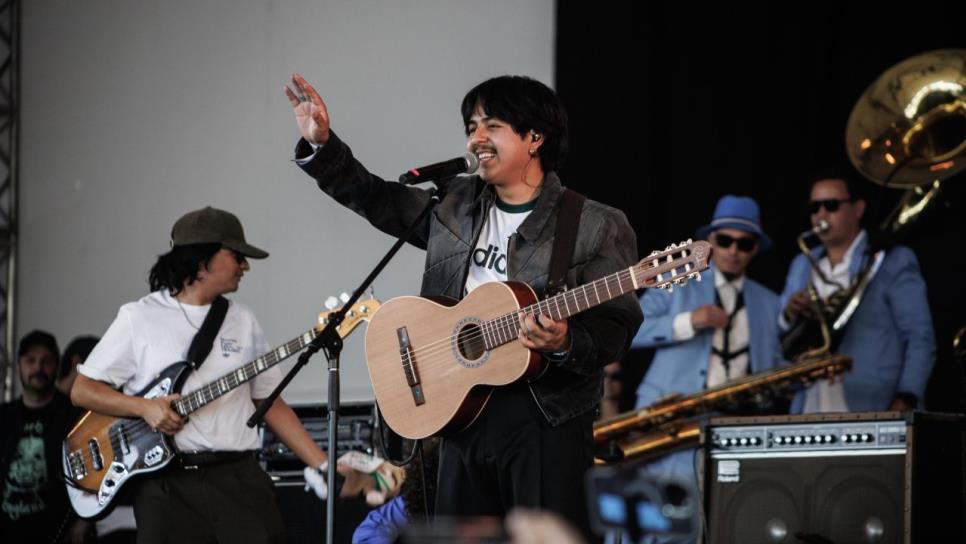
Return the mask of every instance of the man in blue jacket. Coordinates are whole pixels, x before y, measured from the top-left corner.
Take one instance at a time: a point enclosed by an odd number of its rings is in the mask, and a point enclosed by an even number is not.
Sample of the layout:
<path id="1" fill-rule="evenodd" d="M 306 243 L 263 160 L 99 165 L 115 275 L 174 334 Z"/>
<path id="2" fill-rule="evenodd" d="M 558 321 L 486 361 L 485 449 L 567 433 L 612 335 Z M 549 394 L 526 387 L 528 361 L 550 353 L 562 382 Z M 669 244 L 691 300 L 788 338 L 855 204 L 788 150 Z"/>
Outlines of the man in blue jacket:
<path id="1" fill-rule="evenodd" d="M 935 360 L 935 340 L 925 287 L 915 254 L 908 247 L 896 246 L 886 251 L 872 278 L 835 351 L 853 357 L 852 371 L 833 383 L 821 380 L 796 397 L 792 407 L 793 412 L 823 412 L 905 410 L 921 407 L 927 381 Z M 809 208 L 811 224 L 827 222 L 829 227 L 820 237 L 823 244 L 811 252 L 822 274 L 813 271 L 806 257 L 800 254 L 791 264 L 781 302 L 783 311 L 779 321 L 782 328 L 787 330 L 795 322 L 813 317 L 807 286 L 812 284 L 821 298 L 826 299 L 836 290 L 852 286 L 863 273 L 875 253 L 861 224 L 866 202 L 857 194 L 855 185 L 844 179 L 817 179 L 812 185 Z"/>
<path id="2" fill-rule="evenodd" d="M 661 397 L 674 393 L 689 394 L 748 374 L 770 369 L 781 362 L 778 331 L 776 319 L 780 309 L 778 295 L 747 277 L 744 272 L 756 254 L 769 248 L 771 241 L 761 228 L 759 207 L 753 198 L 726 195 L 718 201 L 711 224 L 698 229 L 696 237 L 708 239 L 713 245 L 712 265 L 700 283 L 694 282 L 672 292 L 658 289 L 648 290 L 640 300 L 645 320 L 632 342 L 633 348 L 658 347 L 651 365 L 637 392 L 637 408 L 648 406 Z M 696 481 L 692 449 L 667 456 L 650 465 L 653 472 Z"/>

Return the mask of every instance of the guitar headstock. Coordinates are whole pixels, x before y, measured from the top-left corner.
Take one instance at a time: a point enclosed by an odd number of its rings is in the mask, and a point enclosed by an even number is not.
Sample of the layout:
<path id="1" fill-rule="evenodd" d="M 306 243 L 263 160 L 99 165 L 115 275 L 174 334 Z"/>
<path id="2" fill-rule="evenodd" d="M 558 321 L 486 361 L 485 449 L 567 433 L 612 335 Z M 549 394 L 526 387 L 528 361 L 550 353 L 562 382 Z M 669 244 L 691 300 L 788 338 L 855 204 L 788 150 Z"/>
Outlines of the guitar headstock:
<path id="1" fill-rule="evenodd" d="M 371 317 L 379 308 L 381 304 L 376 298 L 370 298 L 365 300 L 361 300 L 355 303 L 345 315 L 343 321 L 336 328 L 341 338 L 345 338 L 356 326 L 365 321 L 369 321 Z M 332 305 L 329 310 L 319 314 L 318 318 L 318 322 L 315 328 L 319 332 L 328 324 L 329 316 L 340 309 Z M 349 298 L 344 295 L 344 299 Z M 329 300 L 333 300 L 332 296 Z"/>
<path id="2" fill-rule="evenodd" d="M 693 241 L 689 239 L 679 244 L 671 244 L 662 251 L 654 251 L 635 266 L 634 271 L 638 285 L 649 288 L 664 288 L 670 291 L 677 285 L 684 285 L 690 279 L 697 281 L 702 280 L 700 272 L 708 268 L 711 254 L 711 244 L 706 241 Z"/>

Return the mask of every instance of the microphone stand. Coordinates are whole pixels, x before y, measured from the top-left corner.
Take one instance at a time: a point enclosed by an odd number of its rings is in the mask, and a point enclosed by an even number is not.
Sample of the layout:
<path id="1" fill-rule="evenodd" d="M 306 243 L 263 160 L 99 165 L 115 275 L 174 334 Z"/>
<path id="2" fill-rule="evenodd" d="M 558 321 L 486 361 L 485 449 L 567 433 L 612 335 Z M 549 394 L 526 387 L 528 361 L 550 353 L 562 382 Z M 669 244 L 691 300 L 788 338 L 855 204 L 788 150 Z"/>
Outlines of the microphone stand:
<path id="1" fill-rule="evenodd" d="M 329 487 L 329 495 L 326 501 L 326 543 L 331 544 L 335 543 L 334 536 L 335 504 L 338 498 L 332 484 L 336 479 L 336 469 L 338 454 L 337 444 L 338 436 L 337 432 L 340 404 L 340 391 L 339 370 L 342 341 L 335 328 L 342 322 L 346 313 L 368 288 L 404 244 L 412 236 L 416 229 L 428 216 L 434 206 L 445 196 L 446 186 L 453 177 L 435 181 L 436 187 L 427 190 L 431 197 L 421 213 L 398 239 L 340 309 L 330 314 L 325 327 L 306 347 L 296 362 L 277 387 L 259 406 L 246 423 L 250 427 L 257 425 L 282 391 L 313 355 L 322 349 L 328 361 L 328 397 L 327 424 L 328 461 L 326 482 Z"/>

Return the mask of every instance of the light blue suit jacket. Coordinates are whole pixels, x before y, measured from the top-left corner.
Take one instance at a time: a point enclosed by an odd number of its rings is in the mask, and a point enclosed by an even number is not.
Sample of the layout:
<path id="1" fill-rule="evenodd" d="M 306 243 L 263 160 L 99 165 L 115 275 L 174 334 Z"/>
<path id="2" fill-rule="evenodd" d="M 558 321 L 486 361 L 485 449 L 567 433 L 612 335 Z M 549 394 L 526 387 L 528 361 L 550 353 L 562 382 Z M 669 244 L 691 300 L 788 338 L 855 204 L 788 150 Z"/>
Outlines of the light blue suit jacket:
<path id="1" fill-rule="evenodd" d="M 702 305 L 715 303 L 714 271 L 711 267 L 701 283 L 692 281 L 670 293 L 662 289 L 648 289 L 640 299 L 645 321 L 632 341 L 632 348 L 658 347 L 650 367 L 637 391 L 637 408 L 651 404 L 659 397 L 672 393 L 688 394 L 704 389 L 707 368 L 712 346 L 713 329 L 700 330 L 692 339 L 679 342 L 673 341 L 673 319 L 680 313 L 695 310 Z M 761 372 L 782 363 L 777 318 L 780 307 L 779 298 L 773 291 L 746 277 L 743 290 L 749 328 L 750 372 Z"/>
<path id="2" fill-rule="evenodd" d="M 888 251 L 877 273 L 868 286 L 860 304 L 848 324 L 843 338 L 836 352 L 853 357 L 853 370 L 845 375 L 844 384 L 846 401 L 851 411 L 878 411 L 887 409 L 898 391 L 915 394 L 922 409 L 926 385 L 935 361 L 935 340 L 925 287 L 915 254 L 908 247 L 896 246 Z M 800 254 L 792 262 L 781 299 L 781 308 L 785 307 L 793 294 L 805 288 L 812 271 L 805 256 Z M 854 279 L 862 270 L 868 258 L 867 236 L 856 247 L 853 260 L 850 264 L 850 278 Z M 800 411 L 805 395 L 799 394 L 792 406 L 792 412 Z M 825 256 L 824 247 L 812 251 L 817 260 Z"/>

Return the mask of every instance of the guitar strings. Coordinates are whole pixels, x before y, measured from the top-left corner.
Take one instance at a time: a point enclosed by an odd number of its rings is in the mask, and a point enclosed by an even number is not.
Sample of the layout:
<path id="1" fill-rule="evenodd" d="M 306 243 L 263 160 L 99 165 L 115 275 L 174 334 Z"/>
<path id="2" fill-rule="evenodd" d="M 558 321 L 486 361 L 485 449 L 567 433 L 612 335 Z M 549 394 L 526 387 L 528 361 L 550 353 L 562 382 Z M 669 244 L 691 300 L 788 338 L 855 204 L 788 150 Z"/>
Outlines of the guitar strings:
<path id="1" fill-rule="evenodd" d="M 190 414 L 234 389 L 240 385 L 249 381 L 269 368 L 277 364 L 305 348 L 309 344 L 303 340 L 307 333 L 313 339 L 318 336 L 318 331 L 313 328 L 297 337 L 275 348 L 269 352 L 223 375 L 217 379 L 191 392 L 184 395 L 172 403 L 172 409 L 186 420 Z M 122 423 L 125 441 L 132 441 L 141 437 L 148 433 L 158 432 L 149 426 L 145 420 L 139 418 L 129 423 Z M 245 379 L 238 381 L 237 371 L 251 365 L 260 359 L 266 361 L 266 367 L 251 376 L 244 372 Z M 221 391 L 221 387 L 213 388 L 223 380 L 227 382 L 236 381 L 227 391 Z M 114 434 L 108 431 L 109 439 L 115 459 L 123 458 L 123 451 L 120 456 L 114 451 Z M 199 404 L 195 409 L 190 408 L 192 403 L 188 398 L 200 396 Z M 282 358 L 276 355 L 283 346 L 287 354 Z M 175 408 L 176 403 L 185 410 L 184 415 Z M 82 447 L 78 450 L 84 452 L 85 462 L 88 452 Z M 274 355 L 276 360 L 270 363 L 270 356 Z M 205 399 L 210 396 L 210 400 Z"/>
<path id="2" fill-rule="evenodd" d="M 557 315 L 561 314 L 559 301 L 563 300 L 569 311 L 566 295 L 573 294 L 574 304 L 579 308 L 576 292 L 576 288 L 549 299 L 543 300 L 487 321 L 474 332 L 467 334 L 460 340 L 473 349 L 486 348 L 486 334 L 499 339 L 500 343 L 496 347 L 513 341 L 517 336 L 509 337 L 504 341 L 503 331 L 518 333 L 520 326 L 519 317 L 524 314 L 533 314 L 532 310 L 543 310 L 542 305 L 546 306 L 548 315 L 550 315 L 552 301 L 557 307 Z M 653 261 L 659 261 L 662 256 L 656 256 L 631 267 L 581 286 L 585 300 L 590 302 L 588 287 L 593 287 L 598 304 L 616 297 L 601 299 L 598 286 L 603 286 L 605 291 L 611 295 L 609 286 L 614 280 L 620 286 L 623 281 L 634 278 L 634 268 L 640 268 L 642 272 L 655 268 Z M 459 338 L 459 333 L 429 343 L 422 347 L 404 355 L 403 359 L 407 364 L 412 365 L 414 357 L 418 357 L 421 363 L 431 363 L 439 360 L 439 355 L 450 352 L 452 341 Z M 141 419 L 125 427 L 126 440 L 133 440 L 147 433 L 157 432 L 148 425 L 145 420 Z M 212 383 L 181 397 L 180 402 L 202 390 L 207 390 L 222 379 L 238 375 L 231 371 Z M 304 348 L 304 345 L 296 350 L 290 350 L 289 344 L 300 341 L 301 337 L 285 344 L 288 354 L 268 366 L 273 366 Z M 255 377 L 247 377 L 234 387 Z M 318 333 L 313 329 L 309 331 L 314 337 Z M 222 396 L 218 394 L 212 400 Z M 278 348 L 270 353 L 277 353 Z M 182 406 L 189 404 L 183 401 Z"/>
<path id="3" fill-rule="evenodd" d="M 191 413 L 226 394 L 240 385 L 249 381 L 266 370 L 304 349 L 307 344 L 301 342 L 306 333 L 304 333 L 298 337 L 247 363 L 223 375 L 217 379 L 189 393 L 184 394 L 177 400 L 172 402 L 172 409 L 186 420 Z M 156 432 L 142 418 L 124 427 L 125 440 L 131 441 L 148 433 Z M 266 362 L 266 367 L 249 376 L 247 372 L 243 373 L 244 379 L 238 380 L 238 371 L 251 365 L 260 359 Z M 232 386 L 226 391 L 221 391 L 220 387 L 214 388 L 224 380 Z M 198 407 L 192 409 L 192 403 L 189 398 L 201 396 Z M 277 353 L 284 347 L 286 352 L 285 357 L 278 357 Z M 316 329 L 311 329 L 307 332 L 314 338 L 317 334 Z M 175 405 L 179 405 L 185 410 L 184 414 L 177 410 Z M 271 362 L 273 354 L 276 360 Z"/>
<path id="4" fill-rule="evenodd" d="M 566 295 L 574 292 L 574 302 L 579 309 L 576 293 L 577 289 L 583 289 L 585 298 L 589 303 L 588 287 L 593 286 L 599 304 L 601 300 L 598 285 L 602 285 L 609 294 L 609 286 L 614 279 L 619 286 L 627 279 L 634 279 L 634 268 L 640 268 L 640 274 L 669 263 L 660 261 L 665 255 L 661 254 L 648 258 L 633 266 L 551 298 L 487 321 L 475 331 L 465 334 L 461 339 L 459 333 L 431 342 L 403 356 L 403 362 L 408 366 L 412 366 L 414 358 L 418 358 L 420 363 L 430 363 L 438 361 L 438 355 L 451 351 L 453 341 L 457 340 L 475 351 L 484 351 L 486 346 L 485 336 L 489 335 L 500 340 L 499 344 L 491 347 L 495 348 L 517 339 L 516 335 L 505 340 L 501 332 L 507 329 L 511 332 L 518 333 L 520 327 L 518 318 L 521 314 L 532 313 L 526 311 L 535 308 L 540 310 L 542 304 L 546 304 L 549 312 L 549 302 L 554 300 L 559 312 L 560 304 L 558 298 L 566 302 Z M 677 265 L 667 271 L 673 275 L 679 274 L 674 271 L 682 266 Z M 685 266 L 685 273 L 690 273 L 691 269 Z M 483 342 L 483 350 L 480 349 L 480 342 Z M 605 300 L 610 300 L 617 297 L 612 297 Z M 661 279 L 661 283 L 668 281 Z M 638 280 L 639 285 L 644 283 Z"/>
<path id="5" fill-rule="evenodd" d="M 544 301 L 540 301 L 517 311 L 511 312 L 488 321 L 490 330 L 485 330 L 481 326 L 479 331 L 465 335 L 462 341 L 475 350 L 485 346 L 485 334 L 499 335 L 500 341 L 504 339 L 503 331 L 512 332 L 519 331 L 519 316 L 533 309 L 542 310 L 545 305 L 548 312 L 552 311 L 549 303 L 559 297 L 554 297 Z M 459 335 L 451 335 L 450 337 L 432 342 L 421 348 L 412 352 L 412 356 L 418 356 L 421 362 L 429 363 L 433 360 L 439 360 L 438 355 L 449 351 L 449 343 Z M 237 369 L 224 375 L 218 379 L 194 391 L 183 396 L 173 403 L 189 408 L 191 404 L 188 400 L 191 396 L 201 394 L 204 401 L 205 391 L 215 399 L 213 387 L 224 379 L 237 380 Z M 138 421 L 124 425 L 125 440 L 132 441 L 148 433 L 157 432 L 142 419 Z M 611 293 L 608 284 L 614 281 L 620 282 L 625 281 L 633 275 L 632 267 L 595 281 L 586 285 L 593 285 L 596 289 L 598 282 L 606 287 L 604 292 Z M 287 349 L 288 354 L 268 366 L 272 366 L 297 352 L 291 349 Z M 560 295 L 560 298 L 572 293 L 574 297 L 574 304 L 579 308 L 576 296 L 575 289 Z M 248 377 L 246 372 L 246 379 L 236 383 L 235 387 L 252 379 L 255 375 Z M 412 365 L 412 359 L 409 353 L 403 356 L 408 364 Z M 300 341 L 301 337 L 283 345 L 289 348 L 289 344 Z M 559 299 L 557 302 L 557 313 L 560 313 Z M 281 346 L 269 353 L 276 354 Z M 506 344 L 516 338 L 506 338 Z M 589 298 L 585 292 L 585 298 L 589 303 Z M 251 362 L 241 367 L 250 366 Z M 501 328 L 498 332 L 495 327 Z M 565 305 L 569 308 L 564 298 Z"/>
<path id="6" fill-rule="evenodd" d="M 554 297 L 492 319 L 486 322 L 476 331 L 464 334 L 461 338 L 459 333 L 428 343 L 412 351 L 412 357 L 407 353 L 404 357 L 410 365 L 413 358 L 418 358 L 421 363 L 435 360 L 439 354 L 450 352 L 454 339 L 475 350 L 479 349 L 481 341 L 485 345 L 485 335 L 500 339 L 500 346 L 517 338 L 516 334 L 519 330 L 519 316 L 523 314 L 531 314 L 533 309 L 542 310 L 542 305 L 546 305 L 549 311 L 549 301 L 558 297 Z M 606 287 L 616 281 L 618 286 L 623 282 L 633 277 L 633 270 L 637 265 L 582 286 L 585 290 L 589 286 L 602 285 Z M 562 297 L 568 294 L 573 294 L 574 304 L 580 307 L 574 289 L 557 296 Z M 504 331 L 515 333 L 511 338 L 500 333 Z M 609 289 L 598 289 L 597 292 L 602 291 L 610 293 Z M 589 303 L 590 298 L 585 291 L 584 296 Z M 598 297 L 598 300 L 612 300 Z M 558 315 L 560 305 L 557 301 Z"/>

